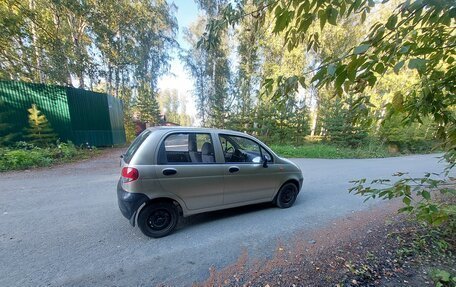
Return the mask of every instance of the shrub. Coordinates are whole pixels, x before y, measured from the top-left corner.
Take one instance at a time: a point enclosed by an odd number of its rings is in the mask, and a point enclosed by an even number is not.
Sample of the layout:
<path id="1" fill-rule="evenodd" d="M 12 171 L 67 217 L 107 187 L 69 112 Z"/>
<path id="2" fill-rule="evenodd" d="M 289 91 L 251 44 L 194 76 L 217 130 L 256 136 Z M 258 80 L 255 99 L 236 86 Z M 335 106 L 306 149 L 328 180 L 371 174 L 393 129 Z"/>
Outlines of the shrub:
<path id="1" fill-rule="evenodd" d="M 74 144 L 70 141 L 67 143 L 58 143 L 56 148 L 52 150 L 53 154 L 53 157 L 56 158 L 70 159 L 74 157 L 78 154 L 78 150 Z"/>
<path id="2" fill-rule="evenodd" d="M 37 147 L 31 143 L 23 141 L 18 141 L 18 143 L 17 141 L 13 147 L 16 149 L 31 150 Z"/>
<path id="3" fill-rule="evenodd" d="M 9 170 L 24 169 L 32 167 L 47 166 L 52 163 L 52 159 L 48 151 L 38 148 L 31 150 L 24 150 L 20 149 L 16 150 L 5 150 L 1 160 L 1 164 L 0 169 L 3 171 Z"/>
<path id="4" fill-rule="evenodd" d="M 412 177 L 406 173 L 398 172 L 392 175 L 398 179 L 394 182 L 390 179 L 375 179 L 367 183 L 366 179 L 355 180 L 351 182 L 355 185 L 349 189 L 349 191 L 366 197 L 366 200 L 378 198 L 387 199 L 400 198 L 404 204 L 404 207 L 400 208 L 398 212 L 404 212 L 414 215 L 418 221 L 435 226 L 446 224 L 448 228 L 454 229 L 456 221 L 456 205 L 454 201 L 456 194 L 456 189 L 448 174 L 427 173 L 422 177 Z"/>
<path id="5" fill-rule="evenodd" d="M 437 144 L 433 132 L 438 129 L 433 125 L 432 120 L 428 118 L 424 118 L 421 123 L 403 123 L 401 115 L 391 115 L 384 119 L 378 130 L 378 134 L 382 141 L 389 145 L 394 145 L 402 152 L 422 153 L 431 151 Z"/>
<path id="6" fill-rule="evenodd" d="M 434 282 L 436 287 L 452 286 L 456 286 L 456 276 L 452 276 L 448 271 L 439 269 L 432 269 L 430 275 Z"/>
<path id="7" fill-rule="evenodd" d="M 5 171 L 25 169 L 36 167 L 48 166 L 57 162 L 66 162 L 76 158 L 86 158 L 96 152 L 94 149 L 88 150 L 77 148 L 72 142 L 64 143 L 59 143 L 54 147 L 43 148 L 37 147 L 32 144 L 24 142 L 17 142 L 14 148 L 0 148 L 0 171 Z"/>

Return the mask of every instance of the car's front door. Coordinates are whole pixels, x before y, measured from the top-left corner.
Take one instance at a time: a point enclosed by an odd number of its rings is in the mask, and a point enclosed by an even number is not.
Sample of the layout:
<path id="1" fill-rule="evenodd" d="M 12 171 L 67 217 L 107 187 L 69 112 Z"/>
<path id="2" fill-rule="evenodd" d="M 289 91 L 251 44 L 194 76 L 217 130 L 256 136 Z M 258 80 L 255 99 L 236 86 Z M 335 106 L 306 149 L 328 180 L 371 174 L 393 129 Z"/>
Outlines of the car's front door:
<path id="1" fill-rule="evenodd" d="M 211 134 L 207 133 L 186 133 L 180 132 L 168 135 L 162 142 L 159 150 L 157 175 L 160 184 L 164 191 L 175 194 L 183 200 L 187 208 L 191 210 L 195 210 L 214 207 L 223 204 L 223 176 L 224 164 L 216 162 Z"/>
<path id="2" fill-rule="evenodd" d="M 277 181 L 274 176 L 275 170 L 271 155 L 258 143 L 246 137 L 221 134 L 219 138 L 225 158 L 224 179 L 224 204 L 233 204 L 242 202 L 268 200 L 273 196 L 276 191 L 277 185 Z M 263 154 L 269 159 L 268 167 L 264 167 L 262 161 Z"/>

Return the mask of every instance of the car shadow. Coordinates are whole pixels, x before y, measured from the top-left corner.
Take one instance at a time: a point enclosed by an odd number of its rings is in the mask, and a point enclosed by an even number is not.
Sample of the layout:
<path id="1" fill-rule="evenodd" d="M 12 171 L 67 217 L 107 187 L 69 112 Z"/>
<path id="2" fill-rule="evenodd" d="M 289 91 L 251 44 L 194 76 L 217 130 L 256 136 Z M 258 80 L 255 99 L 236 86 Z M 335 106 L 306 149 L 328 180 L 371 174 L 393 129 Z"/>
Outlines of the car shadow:
<path id="1" fill-rule="evenodd" d="M 277 208 L 274 204 L 270 203 L 260 203 L 256 204 L 238 207 L 209 212 L 203 213 L 198 214 L 180 218 L 176 231 L 177 232 L 181 231 L 182 229 L 186 229 L 210 222 L 221 220 L 237 216 L 244 215 L 255 212 L 272 208 Z"/>
<path id="2" fill-rule="evenodd" d="M 188 230 L 195 227 L 212 222 L 249 214 L 270 209 L 278 209 L 278 207 L 271 202 L 265 202 L 267 203 L 262 203 L 220 210 L 192 215 L 188 217 L 181 217 L 174 233 L 180 233 L 181 231 Z M 306 194 L 300 193 L 294 204 L 291 208 L 295 208 L 300 205 L 305 203 L 308 199 Z"/>

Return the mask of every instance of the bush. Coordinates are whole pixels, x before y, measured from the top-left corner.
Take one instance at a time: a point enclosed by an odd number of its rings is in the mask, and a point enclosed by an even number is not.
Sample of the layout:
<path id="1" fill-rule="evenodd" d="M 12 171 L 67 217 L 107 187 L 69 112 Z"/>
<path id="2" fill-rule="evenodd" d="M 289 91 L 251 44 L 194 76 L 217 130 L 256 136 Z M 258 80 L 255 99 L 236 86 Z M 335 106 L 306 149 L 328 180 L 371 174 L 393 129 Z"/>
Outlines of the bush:
<path id="1" fill-rule="evenodd" d="M 15 143 L 14 146 L 15 149 L 30 150 L 31 150 L 37 147 L 31 143 L 23 141 L 19 141 Z"/>
<path id="2" fill-rule="evenodd" d="M 397 147 L 398 150 L 403 153 L 424 153 L 432 151 L 436 147 L 438 143 L 435 138 L 434 133 L 437 129 L 433 124 L 432 120 L 428 118 L 424 118 L 422 123 L 403 123 L 401 115 L 395 115 L 385 118 L 379 128 L 378 135 L 382 141 L 388 145 Z"/>
<path id="3" fill-rule="evenodd" d="M 437 148 L 438 144 L 436 141 L 432 140 L 421 140 L 415 139 L 417 140 L 402 141 L 404 142 L 397 142 L 397 144 L 402 152 L 419 153 L 427 153 L 431 152 Z"/>
<path id="4" fill-rule="evenodd" d="M 439 269 L 434 269 L 432 270 L 431 271 L 431 278 L 432 278 L 434 282 L 436 287 L 451 286 L 455 286 L 456 284 L 456 276 L 452 276 L 448 271 Z"/>
<path id="5" fill-rule="evenodd" d="M 392 175 L 397 178 L 396 182 L 390 179 L 374 179 L 368 183 L 365 178 L 352 181 L 353 185 L 348 191 L 360 195 L 365 196 L 366 200 L 375 198 L 386 199 L 400 198 L 405 205 L 397 211 L 414 215 L 418 221 L 434 226 L 439 226 L 445 223 L 448 228 L 455 232 L 456 220 L 456 206 L 455 202 L 456 196 L 456 189 L 447 173 L 427 173 L 422 177 L 413 177 L 406 173 L 398 172 Z"/>
<path id="6" fill-rule="evenodd" d="M 55 163 L 72 161 L 73 159 L 88 158 L 98 151 L 93 149 L 90 150 L 78 148 L 71 142 L 65 143 L 57 143 L 56 147 L 40 148 L 26 142 L 17 142 L 14 148 L 0 148 L 0 171 L 5 171 L 26 169 L 36 167 L 48 166 Z"/>
<path id="7" fill-rule="evenodd" d="M 35 148 L 36 149 L 28 150 L 19 149 L 17 150 L 4 150 L 0 162 L 0 170 L 5 171 L 9 170 L 24 169 L 32 167 L 45 166 L 49 166 L 52 162 L 52 158 L 49 157 L 49 152 L 43 149 Z"/>
<path id="8" fill-rule="evenodd" d="M 78 150 L 74 144 L 70 141 L 67 143 L 58 143 L 56 148 L 52 150 L 53 156 L 55 158 L 57 158 L 70 159 L 74 157 L 78 154 Z"/>

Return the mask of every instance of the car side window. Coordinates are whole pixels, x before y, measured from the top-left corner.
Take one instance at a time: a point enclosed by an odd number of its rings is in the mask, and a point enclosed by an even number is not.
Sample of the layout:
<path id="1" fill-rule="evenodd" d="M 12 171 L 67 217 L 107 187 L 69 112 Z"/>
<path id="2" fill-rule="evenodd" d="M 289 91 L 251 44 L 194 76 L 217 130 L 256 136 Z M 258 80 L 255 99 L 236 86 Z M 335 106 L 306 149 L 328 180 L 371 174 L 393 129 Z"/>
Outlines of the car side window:
<path id="1" fill-rule="evenodd" d="M 175 133 L 166 137 L 161 146 L 159 153 L 159 164 L 176 164 L 215 163 L 215 157 L 211 135 L 203 133 Z"/>
<path id="2" fill-rule="evenodd" d="M 272 161 L 272 158 L 270 154 L 262 148 L 259 144 L 252 140 L 244 137 L 239 136 L 225 135 L 219 135 L 220 140 L 226 163 L 260 163 L 262 160 L 262 153 L 267 157 L 268 161 Z"/>
<path id="3" fill-rule="evenodd" d="M 219 137 L 222 147 L 222 151 L 223 149 L 224 153 L 227 151 L 231 151 L 233 150 L 234 152 L 234 148 L 233 145 L 229 142 L 225 136 L 221 136 Z"/>
<path id="4" fill-rule="evenodd" d="M 272 163 L 273 161 L 272 155 L 262 147 L 261 148 L 261 152 L 262 156 L 266 157 L 266 159 L 268 163 Z"/>
<path id="5" fill-rule="evenodd" d="M 204 143 L 208 142 L 212 144 L 211 136 L 208 134 L 196 134 L 196 137 L 197 151 L 200 152 L 202 151 L 202 146 L 203 148 Z"/>

